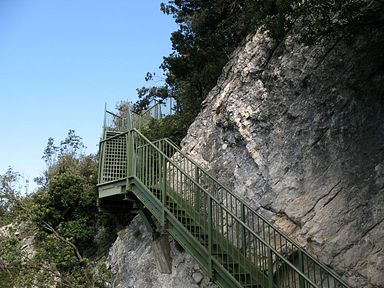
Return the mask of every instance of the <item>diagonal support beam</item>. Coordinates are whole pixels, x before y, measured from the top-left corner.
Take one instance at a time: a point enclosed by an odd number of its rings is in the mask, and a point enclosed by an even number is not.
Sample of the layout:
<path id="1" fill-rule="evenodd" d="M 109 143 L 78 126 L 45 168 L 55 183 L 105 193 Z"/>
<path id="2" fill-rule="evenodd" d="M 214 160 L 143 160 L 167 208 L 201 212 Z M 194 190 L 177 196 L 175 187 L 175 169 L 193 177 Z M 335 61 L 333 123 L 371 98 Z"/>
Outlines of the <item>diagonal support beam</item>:
<path id="1" fill-rule="evenodd" d="M 168 238 L 168 234 L 164 232 L 159 232 L 156 224 L 152 219 L 150 211 L 144 208 L 139 210 L 139 213 L 144 222 L 144 224 L 149 232 L 152 234 L 152 248 L 157 264 L 159 271 L 164 274 L 168 274 L 172 273 L 172 259 L 170 255 L 170 246 Z"/>

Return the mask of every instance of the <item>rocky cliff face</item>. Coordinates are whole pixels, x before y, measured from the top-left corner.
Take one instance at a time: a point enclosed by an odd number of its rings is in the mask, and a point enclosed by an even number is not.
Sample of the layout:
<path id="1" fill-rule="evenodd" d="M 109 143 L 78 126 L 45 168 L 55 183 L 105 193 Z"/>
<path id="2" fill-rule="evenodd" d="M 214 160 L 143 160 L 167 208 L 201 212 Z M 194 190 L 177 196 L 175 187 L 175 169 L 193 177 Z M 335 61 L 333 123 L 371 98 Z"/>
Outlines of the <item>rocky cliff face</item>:
<path id="1" fill-rule="evenodd" d="M 136 216 L 130 224 L 124 229 L 120 231 L 117 239 L 109 251 L 108 264 L 114 276 L 110 288 L 148 288 L 152 287 L 175 288 L 212 288 L 216 287 L 204 274 L 191 256 L 185 252 L 179 250 L 175 247 L 175 243 L 171 241 L 172 274 L 161 274 L 156 264 L 152 248 L 152 236 L 146 229 L 140 216 Z"/>
<path id="2" fill-rule="evenodd" d="M 321 39 L 316 45 L 306 46 L 292 36 L 281 43 L 275 43 L 265 33 L 259 32 L 248 40 L 245 46 L 239 49 L 225 68 L 222 76 L 205 101 L 203 110 L 194 122 L 182 144 L 183 150 L 204 166 L 288 234 L 294 237 L 325 264 L 334 268 L 354 287 L 384 287 L 384 73 L 384 30 L 372 28 L 347 38 L 338 36 Z"/>

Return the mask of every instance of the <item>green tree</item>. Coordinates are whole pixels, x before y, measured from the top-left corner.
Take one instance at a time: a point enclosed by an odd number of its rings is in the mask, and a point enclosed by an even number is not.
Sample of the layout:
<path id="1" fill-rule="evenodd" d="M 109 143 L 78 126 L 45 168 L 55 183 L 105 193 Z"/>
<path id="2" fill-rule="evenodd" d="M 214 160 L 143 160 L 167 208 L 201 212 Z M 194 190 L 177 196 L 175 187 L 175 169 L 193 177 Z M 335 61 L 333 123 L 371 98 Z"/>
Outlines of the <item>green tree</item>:
<path id="1" fill-rule="evenodd" d="M 17 212 L 16 209 L 18 202 L 21 198 L 21 183 L 22 177 L 19 173 L 14 171 L 10 166 L 7 171 L 2 175 L 0 175 L 0 226 L 7 224 L 10 222 Z M 25 185 L 28 185 L 27 181 Z"/>
<path id="2" fill-rule="evenodd" d="M 101 226 L 103 221 L 108 221 L 109 216 L 98 213 L 97 204 L 97 155 L 84 155 L 83 150 L 84 146 L 80 137 L 71 129 L 66 138 L 57 146 L 53 138 L 49 139 L 43 157 L 47 163 L 47 170 L 44 174 L 42 184 L 36 192 L 31 195 L 18 198 L 18 212 L 17 219 L 13 219 L 13 225 L 18 232 L 18 238 L 13 232 L 6 235 L 0 235 L 0 277 L 1 283 L 7 283 L 8 287 L 35 287 L 36 283 L 41 287 L 50 287 L 54 284 L 60 287 L 103 287 L 110 275 L 105 266 L 105 245 L 95 238 L 113 240 L 114 225 L 104 230 L 109 234 L 96 236 L 98 230 Z M 26 239 L 33 234 L 33 253 L 27 253 L 19 247 L 24 246 Z M 7 175 L 12 177 L 4 178 L 4 183 L 15 183 L 18 174 L 11 171 Z M 11 186 L 2 185 L 9 191 Z"/>
<path id="3" fill-rule="evenodd" d="M 94 245 L 90 245 L 96 234 L 97 218 L 98 214 L 96 198 L 97 200 L 97 159 L 96 155 L 84 155 L 83 150 L 85 147 L 80 136 L 76 135 L 75 130 L 69 130 L 67 137 L 61 141 L 59 146 L 56 146 L 52 138 L 48 138 L 48 143 L 43 156 L 44 159 L 56 159 L 52 162 L 47 160 L 48 169 L 45 173 L 48 185 L 42 186 L 36 194 L 32 196 L 34 203 L 33 220 L 47 230 L 48 234 L 53 230 L 66 239 L 75 245 L 81 254 Z"/>
<path id="4" fill-rule="evenodd" d="M 60 155 L 72 155 L 74 156 L 78 154 L 81 155 L 84 149 L 86 148 L 82 141 L 82 139 L 80 136 L 76 135 L 75 130 L 70 129 L 66 138 L 60 142 Z"/>
<path id="5" fill-rule="evenodd" d="M 56 146 L 55 147 L 54 138 L 50 137 L 48 140 L 48 142 L 46 147 L 44 150 L 42 158 L 46 163 L 49 166 L 47 167 L 51 167 L 56 160 L 57 155 L 58 151 L 59 148 Z"/>
<path id="6" fill-rule="evenodd" d="M 22 261 L 21 248 L 21 243 L 15 236 L 11 235 L 4 236 L 0 235 L 0 281 L 1 287 L 8 288 L 13 287 L 12 278 L 17 275 L 21 268 Z"/>

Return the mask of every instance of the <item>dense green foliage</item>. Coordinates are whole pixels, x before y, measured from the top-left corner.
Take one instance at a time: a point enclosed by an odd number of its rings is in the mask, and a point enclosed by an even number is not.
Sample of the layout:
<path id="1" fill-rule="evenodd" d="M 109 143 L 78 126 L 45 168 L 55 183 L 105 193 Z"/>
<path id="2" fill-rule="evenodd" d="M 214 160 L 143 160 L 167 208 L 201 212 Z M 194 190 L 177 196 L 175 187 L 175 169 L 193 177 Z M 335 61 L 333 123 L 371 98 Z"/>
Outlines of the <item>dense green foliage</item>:
<path id="1" fill-rule="evenodd" d="M 145 126 L 140 129 L 143 134 L 150 140 L 153 141 L 164 138 L 168 138 L 175 143 L 179 145 L 188 127 L 183 116 L 179 114 L 174 115 L 165 117 L 160 120 L 151 119 Z"/>
<path id="2" fill-rule="evenodd" d="M 108 215 L 98 213 L 97 204 L 97 163 L 95 155 L 84 155 L 81 139 L 74 131 L 70 130 L 67 137 L 56 147 L 53 138 L 49 139 L 43 156 L 48 168 L 42 177 L 38 179 L 40 186 L 36 193 L 22 197 L 8 197 L 13 202 L 6 202 L 6 214 L 12 217 L 12 226 L 6 235 L 0 235 L 0 279 L 5 287 L 32 287 L 33 283 L 38 283 L 38 287 L 49 287 L 53 283 L 58 283 L 59 287 L 104 287 L 104 283 L 109 279 L 110 275 L 105 266 L 104 254 L 108 245 L 113 239 L 115 226 Z M 11 188 L 16 186 L 17 174 L 10 169 L 7 173 L 1 176 L 3 181 L 2 190 L 10 192 L 6 195 L 20 195 Z M 29 239 L 33 239 L 32 252 L 23 251 L 21 247 Z M 101 228 L 108 221 L 108 228 Z"/>
<path id="3" fill-rule="evenodd" d="M 164 72 L 165 80 L 164 84 L 159 86 L 145 87 L 138 89 L 139 100 L 135 106 L 137 110 L 146 109 L 153 99 L 161 101 L 170 97 L 176 100 L 176 114 L 183 115 L 167 122 L 171 125 L 181 126 L 183 135 L 201 108 L 201 104 L 209 92 L 215 85 L 223 67 L 227 62 L 232 52 L 243 43 L 247 35 L 254 33 L 259 28 L 269 31 L 269 34 L 279 42 L 292 30 L 305 42 L 310 43 L 330 33 L 353 30 L 366 20 L 365 14 L 374 1 L 356 0 L 335 0 L 331 1 L 317 0 L 291 0 L 287 1 L 275 0 L 175 0 L 161 5 L 161 9 L 164 13 L 173 17 L 179 26 L 178 30 L 172 33 L 171 39 L 173 52 L 165 57 L 160 67 Z M 146 80 L 151 81 L 155 75 L 147 73 Z M 168 125 L 164 122 L 161 126 Z"/>

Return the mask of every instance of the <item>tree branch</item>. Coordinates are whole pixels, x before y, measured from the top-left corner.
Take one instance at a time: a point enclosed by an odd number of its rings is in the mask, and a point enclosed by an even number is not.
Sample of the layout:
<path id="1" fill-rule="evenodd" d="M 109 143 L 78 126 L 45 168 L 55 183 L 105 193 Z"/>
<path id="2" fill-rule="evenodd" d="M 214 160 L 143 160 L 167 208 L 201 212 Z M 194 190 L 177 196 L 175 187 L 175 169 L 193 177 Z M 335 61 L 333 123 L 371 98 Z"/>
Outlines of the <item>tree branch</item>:
<path id="1" fill-rule="evenodd" d="M 76 256 L 78 260 L 82 261 L 83 259 L 77 247 L 71 242 L 67 239 L 60 235 L 51 225 L 44 221 L 42 221 L 42 225 L 41 226 L 46 230 L 52 232 L 55 237 L 59 240 L 65 243 L 71 247 L 75 253 Z"/>
<path id="2" fill-rule="evenodd" d="M 6 262 L 0 259 L 0 270 L 1 270 L 8 274 L 9 277 L 12 277 L 12 275 L 9 269 L 8 270 L 8 266 Z"/>

